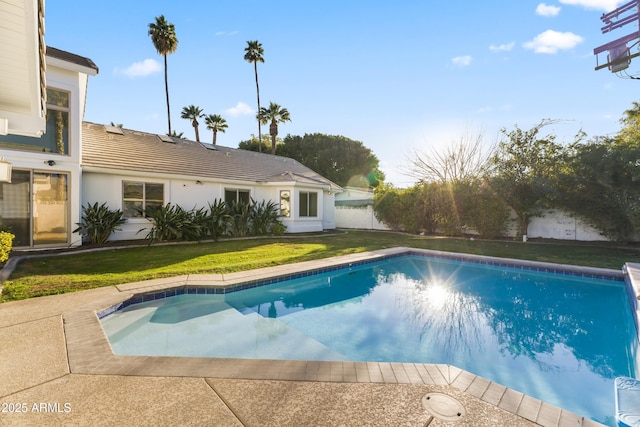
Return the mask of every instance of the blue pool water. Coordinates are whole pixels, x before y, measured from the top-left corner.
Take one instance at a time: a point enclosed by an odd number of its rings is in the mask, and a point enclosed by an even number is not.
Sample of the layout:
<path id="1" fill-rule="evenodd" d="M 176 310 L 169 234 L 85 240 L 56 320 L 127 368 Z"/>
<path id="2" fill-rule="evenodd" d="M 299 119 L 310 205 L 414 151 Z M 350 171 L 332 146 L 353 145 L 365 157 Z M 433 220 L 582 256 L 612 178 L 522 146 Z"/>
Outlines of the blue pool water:
<path id="1" fill-rule="evenodd" d="M 563 408 L 614 426 L 614 377 L 619 376 L 635 377 L 638 341 L 623 281 L 538 272 L 514 267 L 503 267 L 410 255 L 241 291 L 215 295 L 180 295 L 132 305 L 104 317 L 102 323 L 116 354 L 276 359 L 376 361 L 450 364 Z"/>

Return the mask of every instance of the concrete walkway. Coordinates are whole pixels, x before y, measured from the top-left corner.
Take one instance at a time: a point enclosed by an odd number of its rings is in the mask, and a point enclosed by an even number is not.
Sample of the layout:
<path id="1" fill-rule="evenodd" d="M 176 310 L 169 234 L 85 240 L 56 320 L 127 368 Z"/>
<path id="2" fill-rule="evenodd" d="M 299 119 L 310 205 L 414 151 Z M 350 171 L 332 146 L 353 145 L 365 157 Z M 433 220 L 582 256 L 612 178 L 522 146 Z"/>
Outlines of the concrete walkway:
<path id="1" fill-rule="evenodd" d="M 173 285 L 165 279 L 162 283 L 146 282 L 0 304 L 0 426 L 97 425 L 142 426 L 177 425 L 248 426 L 532 426 L 596 426 L 601 425 L 451 366 L 389 363 L 278 361 L 223 359 L 114 356 L 94 312 L 129 296 L 135 289 L 160 288 Z M 251 277 L 257 272 L 246 272 Z"/>

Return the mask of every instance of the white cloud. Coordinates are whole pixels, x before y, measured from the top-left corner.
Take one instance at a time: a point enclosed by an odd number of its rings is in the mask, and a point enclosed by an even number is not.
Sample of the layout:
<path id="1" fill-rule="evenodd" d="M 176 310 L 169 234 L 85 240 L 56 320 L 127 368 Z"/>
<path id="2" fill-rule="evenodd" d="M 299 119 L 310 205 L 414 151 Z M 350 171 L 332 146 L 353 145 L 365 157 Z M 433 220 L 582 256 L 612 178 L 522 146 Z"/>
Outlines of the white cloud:
<path id="1" fill-rule="evenodd" d="M 233 117 L 236 117 L 244 115 L 250 115 L 254 113 L 254 110 L 248 105 L 242 102 L 238 102 L 235 106 L 226 110 L 227 114 Z"/>
<path id="2" fill-rule="evenodd" d="M 620 0 L 558 0 L 563 4 L 581 6 L 585 8 L 590 9 L 602 10 L 606 12 L 611 11 L 617 8 L 622 1 Z"/>
<path id="3" fill-rule="evenodd" d="M 548 5 L 544 3 L 540 3 L 537 7 L 536 10 L 536 14 L 543 16 L 556 16 L 560 13 L 561 8 L 557 6 Z"/>
<path id="4" fill-rule="evenodd" d="M 454 65 L 461 67 L 465 67 L 470 65 L 472 61 L 472 57 L 468 55 L 464 55 L 466 56 L 459 56 L 452 58 L 452 61 Z"/>
<path id="5" fill-rule="evenodd" d="M 571 49 L 583 41 L 582 37 L 570 32 L 559 32 L 552 30 L 548 30 L 538 35 L 533 40 L 523 44 L 524 48 L 532 50 L 536 53 L 554 54 L 561 50 L 566 50 Z"/>
<path id="6" fill-rule="evenodd" d="M 217 31 L 215 34 L 215 36 L 233 36 L 238 34 L 240 32 L 236 30 L 232 30 L 234 31 Z"/>
<path id="7" fill-rule="evenodd" d="M 131 64 L 130 66 L 124 69 L 117 68 L 113 71 L 117 74 L 121 74 L 127 76 L 131 78 L 140 77 L 146 76 L 154 73 L 162 71 L 162 67 L 160 63 L 153 59 L 145 59 L 145 60 Z"/>
<path id="8" fill-rule="evenodd" d="M 490 45 L 489 48 L 491 51 L 496 52 L 507 51 L 511 51 L 515 45 L 515 42 L 511 42 L 509 43 L 497 45 Z"/>

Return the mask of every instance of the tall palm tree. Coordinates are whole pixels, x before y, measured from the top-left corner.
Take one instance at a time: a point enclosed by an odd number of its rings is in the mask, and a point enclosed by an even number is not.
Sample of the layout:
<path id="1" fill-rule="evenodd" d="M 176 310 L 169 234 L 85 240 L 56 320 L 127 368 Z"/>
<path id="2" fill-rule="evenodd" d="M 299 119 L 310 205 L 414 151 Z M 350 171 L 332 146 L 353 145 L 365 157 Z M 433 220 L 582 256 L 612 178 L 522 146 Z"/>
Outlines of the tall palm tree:
<path id="1" fill-rule="evenodd" d="M 269 108 L 261 108 L 258 118 L 262 124 L 267 124 L 270 120 L 270 133 L 272 141 L 272 154 L 276 155 L 276 138 L 278 134 L 278 123 L 283 123 L 290 120 L 290 115 L 287 109 L 282 107 L 276 103 L 270 102 Z"/>
<path id="2" fill-rule="evenodd" d="M 217 132 L 219 131 L 224 133 L 228 127 L 225 119 L 219 115 L 211 114 L 205 117 L 205 122 L 208 130 L 211 130 L 213 133 L 213 145 L 216 146 Z"/>
<path id="3" fill-rule="evenodd" d="M 204 116 L 203 111 L 200 107 L 194 105 L 190 105 L 187 107 L 183 107 L 181 114 L 181 118 L 185 119 L 190 120 L 193 127 L 194 127 L 195 133 L 196 141 L 200 142 L 199 135 L 199 123 L 197 119 Z"/>
<path id="4" fill-rule="evenodd" d="M 165 85 L 167 109 L 168 127 L 168 134 L 171 134 L 170 106 L 169 99 L 167 65 L 167 55 L 176 51 L 178 45 L 178 41 L 175 33 L 175 29 L 174 25 L 166 21 L 165 17 L 162 15 L 155 18 L 155 22 L 150 23 L 148 26 L 148 33 L 157 52 L 164 57 Z"/>
<path id="5" fill-rule="evenodd" d="M 264 59 L 263 57 L 264 51 L 261 44 L 256 40 L 252 41 L 247 41 L 247 47 L 245 48 L 245 52 L 244 59 L 249 62 L 254 64 L 255 79 L 256 83 L 257 96 L 258 112 L 262 111 L 261 110 L 259 92 L 257 65 L 258 62 L 264 63 Z M 261 127 L 261 123 L 258 117 L 258 140 L 261 141 L 262 140 Z M 259 145 L 259 151 L 261 151 L 261 145 Z"/>

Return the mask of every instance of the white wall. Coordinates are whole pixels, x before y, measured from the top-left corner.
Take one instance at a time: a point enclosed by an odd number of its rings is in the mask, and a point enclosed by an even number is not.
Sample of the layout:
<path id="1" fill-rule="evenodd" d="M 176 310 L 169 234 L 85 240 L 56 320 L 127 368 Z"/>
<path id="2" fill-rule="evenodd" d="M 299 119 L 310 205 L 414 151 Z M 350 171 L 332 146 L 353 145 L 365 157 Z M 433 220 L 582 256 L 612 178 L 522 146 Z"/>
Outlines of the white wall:
<path id="1" fill-rule="evenodd" d="M 291 217 L 282 219 L 287 228 L 287 233 L 314 232 L 335 228 L 335 221 L 333 213 L 333 196 L 326 193 L 321 189 L 268 184 L 251 186 L 236 184 L 228 184 L 201 180 L 198 184 L 196 179 L 173 179 L 163 178 L 157 175 L 152 176 L 115 174 L 89 170 L 85 170 L 83 174 L 82 205 L 106 202 L 110 209 L 122 209 L 122 180 L 146 182 L 163 183 L 165 187 L 165 202 L 180 206 L 188 210 L 201 207 L 208 208 L 208 204 L 218 199 L 224 199 L 224 188 L 248 189 L 254 201 L 271 200 L 279 206 L 280 190 L 291 190 Z M 148 232 L 150 224 L 146 219 L 138 218 L 129 219 L 110 240 L 128 240 L 143 239 Z M 314 191 L 318 193 L 318 217 L 299 217 L 298 196 L 300 190 L 305 191 Z"/>
<path id="2" fill-rule="evenodd" d="M 390 230 L 390 228 L 383 223 L 377 220 L 374 214 L 373 207 L 369 205 L 367 206 L 356 207 L 346 206 L 336 206 L 335 209 L 336 226 L 339 228 L 361 229 L 380 230 Z"/>
<path id="3" fill-rule="evenodd" d="M 597 230 L 579 218 L 558 210 L 546 210 L 539 216 L 531 218 L 529 225 L 527 234 L 528 238 L 540 238 L 585 241 L 607 241 L 608 239 Z"/>
<path id="4" fill-rule="evenodd" d="M 79 197 L 81 185 L 80 156 L 81 126 L 81 118 L 80 114 L 84 107 L 84 86 L 86 86 L 86 75 L 81 77 L 78 73 L 66 70 L 52 65 L 47 65 L 47 87 L 70 92 L 69 135 L 69 155 L 34 151 L 9 150 L 5 149 L 0 150 L 0 155 L 12 164 L 13 169 L 31 170 L 35 172 L 54 173 L 63 173 L 69 175 L 68 188 L 69 206 L 68 227 L 70 231 L 74 230 L 80 219 L 81 206 Z M 70 245 L 81 245 L 81 236 L 77 233 L 71 233 Z M 55 161 L 52 167 L 46 163 L 50 160 Z"/>
<path id="5" fill-rule="evenodd" d="M 321 192 L 318 197 L 322 199 L 323 206 L 322 213 L 322 228 L 325 230 L 331 230 L 336 228 L 336 219 L 335 198 L 335 194 L 332 192 Z"/>
<path id="6" fill-rule="evenodd" d="M 346 201 L 355 203 L 358 206 L 349 206 L 345 205 L 335 206 L 335 223 L 337 228 L 363 229 L 378 230 L 389 230 L 390 228 L 383 223 L 377 220 L 374 214 L 373 207 L 374 194 L 371 190 L 353 187 L 345 187 L 343 192 L 336 194 L 335 201 Z"/>

